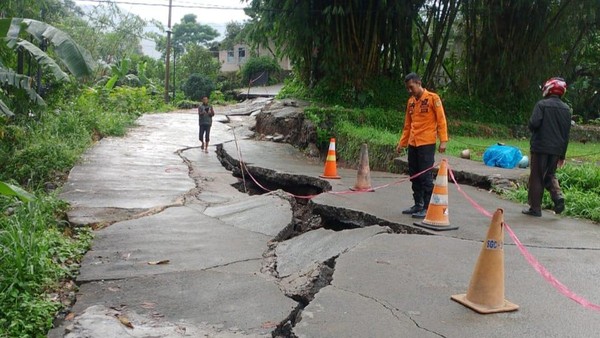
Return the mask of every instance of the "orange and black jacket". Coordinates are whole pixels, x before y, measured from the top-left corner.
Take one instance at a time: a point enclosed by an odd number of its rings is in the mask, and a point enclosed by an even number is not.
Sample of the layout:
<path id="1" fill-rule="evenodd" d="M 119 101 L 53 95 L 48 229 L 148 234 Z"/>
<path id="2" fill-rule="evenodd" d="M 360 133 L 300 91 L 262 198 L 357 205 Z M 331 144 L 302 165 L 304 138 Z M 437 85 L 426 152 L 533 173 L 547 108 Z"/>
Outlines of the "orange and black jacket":
<path id="1" fill-rule="evenodd" d="M 448 138 L 447 127 L 444 109 L 440 97 L 436 94 L 425 90 L 418 100 L 413 96 L 408 100 L 404 126 L 399 143 L 400 147 L 414 146 L 416 147 L 426 145 L 436 144 L 437 137 L 443 142 L 447 142 Z"/>

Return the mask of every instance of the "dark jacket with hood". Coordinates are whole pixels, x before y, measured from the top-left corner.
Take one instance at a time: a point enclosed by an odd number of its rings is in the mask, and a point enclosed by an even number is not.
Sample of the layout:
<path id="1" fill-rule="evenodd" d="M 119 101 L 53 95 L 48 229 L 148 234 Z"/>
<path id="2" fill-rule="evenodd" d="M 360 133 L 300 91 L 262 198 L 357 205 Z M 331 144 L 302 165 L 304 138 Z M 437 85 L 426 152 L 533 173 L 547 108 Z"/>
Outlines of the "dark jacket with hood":
<path id="1" fill-rule="evenodd" d="M 530 144 L 530 152 L 556 155 L 563 159 L 565 158 L 569 137 L 571 125 L 571 108 L 563 102 L 558 95 L 550 95 L 536 103 L 531 117 L 528 126 L 532 134 Z"/>

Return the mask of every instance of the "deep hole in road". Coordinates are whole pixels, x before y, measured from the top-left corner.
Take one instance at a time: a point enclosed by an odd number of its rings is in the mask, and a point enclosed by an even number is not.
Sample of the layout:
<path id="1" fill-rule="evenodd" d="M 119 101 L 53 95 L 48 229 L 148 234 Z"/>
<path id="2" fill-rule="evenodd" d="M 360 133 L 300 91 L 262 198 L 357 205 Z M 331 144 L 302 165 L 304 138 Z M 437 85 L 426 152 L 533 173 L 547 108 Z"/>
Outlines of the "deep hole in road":
<path id="1" fill-rule="evenodd" d="M 393 232 L 403 234 L 413 234 L 430 235 L 430 233 L 419 228 L 413 226 L 392 222 L 363 212 L 314 203 L 306 196 L 314 196 L 331 190 L 331 184 L 325 180 L 310 176 L 291 174 L 253 166 L 247 165 L 242 175 L 240 162 L 232 157 L 224 150 L 222 145 L 217 145 L 217 155 L 219 160 L 224 167 L 232 172 L 232 175 L 238 178 L 238 182 L 232 185 L 238 190 L 249 195 L 257 195 L 282 190 L 287 194 L 286 198 L 290 201 L 294 212 L 294 217 L 292 228 L 285 231 L 283 237 L 276 238 L 277 241 L 285 240 L 314 229 L 323 228 L 336 231 L 340 231 L 377 225 L 390 227 Z M 251 173 L 251 177 L 247 172 Z M 256 182 L 260 183 L 261 187 Z"/>

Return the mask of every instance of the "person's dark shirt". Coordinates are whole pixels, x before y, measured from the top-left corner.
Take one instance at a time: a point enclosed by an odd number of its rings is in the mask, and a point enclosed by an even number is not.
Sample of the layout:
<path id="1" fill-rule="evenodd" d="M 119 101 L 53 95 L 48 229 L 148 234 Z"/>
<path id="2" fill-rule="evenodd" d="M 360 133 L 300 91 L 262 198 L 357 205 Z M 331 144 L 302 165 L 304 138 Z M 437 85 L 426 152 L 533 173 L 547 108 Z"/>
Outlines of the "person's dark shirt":
<path id="1" fill-rule="evenodd" d="M 214 116 L 214 111 L 212 106 L 210 105 L 201 104 L 198 109 L 199 120 L 199 124 L 202 125 L 211 125 L 212 123 L 212 116 Z"/>
<path id="2" fill-rule="evenodd" d="M 568 144 L 571 124 L 571 110 L 557 95 L 550 95 L 536 103 L 531 117 L 528 126 L 532 134 L 530 142 L 530 152 L 558 155 L 564 160 Z"/>

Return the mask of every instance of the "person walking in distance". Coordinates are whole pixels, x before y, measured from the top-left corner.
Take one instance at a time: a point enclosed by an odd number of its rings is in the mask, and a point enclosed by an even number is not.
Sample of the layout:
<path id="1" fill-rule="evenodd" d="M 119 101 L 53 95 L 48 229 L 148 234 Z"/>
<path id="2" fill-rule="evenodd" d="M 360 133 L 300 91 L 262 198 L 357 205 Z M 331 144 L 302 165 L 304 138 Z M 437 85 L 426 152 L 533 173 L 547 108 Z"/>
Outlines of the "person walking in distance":
<path id="1" fill-rule="evenodd" d="M 436 94 L 423 88 L 420 77 L 414 73 L 410 73 L 405 78 L 405 84 L 408 91 L 411 96 L 408 101 L 406 109 L 404 127 L 396 149 L 399 153 L 408 147 L 408 159 L 409 173 L 411 177 L 433 166 L 437 139 L 441 140 L 438 149 L 441 154 L 445 152 L 448 140 L 447 126 L 445 114 L 440 97 Z M 433 189 L 433 174 L 431 170 L 411 179 L 414 203 L 412 207 L 402 211 L 403 214 L 411 214 L 415 218 L 425 218 Z"/>
<path id="2" fill-rule="evenodd" d="M 208 152 L 208 147 L 210 139 L 210 131 L 212 123 L 212 117 L 214 116 L 214 112 L 213 107 L 208 104 L 209 100 L 207 96 L 202 96 L 202 102 L 198 108 L 199 124 L 199 139 L 201 143 L 201 150 L 204 150 L 204 152 Z"/>
<path id="3" fill-rule="evenodd" d="M 556 169 L 564 165 L 571 125 L 571 108 L 561 100 L 568 86 L 563 78 L 554 77 L 546 81 L 542 89 L 542 99 L 535 104 L 528 126 L 532 134 L 530 141 L 530 175 L 528 183 L 528 200 L 529 208 L 521 212 L 527 215 L 541 217 L 541 206 L 544 188 L 548 190 L 554 205 L 555 214 L 560 214 L 565 209 L 565 201 L 557 179 L 555 175 Z"/>

